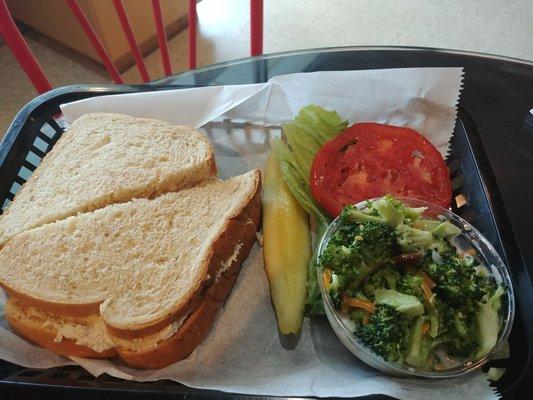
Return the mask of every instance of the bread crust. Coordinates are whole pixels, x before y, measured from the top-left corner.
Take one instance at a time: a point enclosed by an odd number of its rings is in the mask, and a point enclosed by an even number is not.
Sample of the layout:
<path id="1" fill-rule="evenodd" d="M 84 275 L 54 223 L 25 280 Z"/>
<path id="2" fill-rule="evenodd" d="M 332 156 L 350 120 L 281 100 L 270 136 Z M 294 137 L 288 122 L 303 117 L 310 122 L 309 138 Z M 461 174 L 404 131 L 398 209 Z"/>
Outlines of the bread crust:
<path id="1" fill-rule="evenodd" d="M 0 282 L 0 285 L 10 297 L 13 296 L 23 301 L 26 305 L 34 307 L 41 310 L 52 314 L 75 317 L 80 317 L 97 314 L 99 313 L 100 302 L 82 304 L 62 303 L 52 302 L 38 299 L 17 291 L 5 285 Z"/>
<path id="2" fill-rule="evenodd" d="M 117 350 L 113 348 L 105 350 L 99 353 L 88 347 L 83 345 L 78 345 L 75 340 L 63 338 L 60 342 L 54 341 L 56 334 L 53 330 L 47 329 L 34 323 L 29 319 L 25 318 L 21 318 L 18 314 L 14 312 L 12 301 L 7 301 L 5 308 L 5 316 L 11 327 L 18 335 L 29 341 L 60 355 L 69 357 L 70 356 L 85 358 L 102 359 L 113 357 L 117 355 Z"/>

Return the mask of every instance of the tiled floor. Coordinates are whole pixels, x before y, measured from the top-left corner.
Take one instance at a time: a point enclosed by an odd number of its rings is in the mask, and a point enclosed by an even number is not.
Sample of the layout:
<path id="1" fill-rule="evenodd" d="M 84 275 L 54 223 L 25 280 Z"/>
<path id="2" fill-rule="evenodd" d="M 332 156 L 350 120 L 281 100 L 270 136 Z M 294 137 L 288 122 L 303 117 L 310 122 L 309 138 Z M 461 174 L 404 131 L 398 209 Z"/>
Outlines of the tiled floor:
<path id="1" fill-rule="evenodd" d="M 445 1 L 423 0 L 265 0 L 265 13 L 264 49 L 266 53 L 298 49 L 353 45 L 404 45 L 438 47 L 485 52 L 533 60 L 533 0 L 449 0 Z M 199 25 L 198 66 L 243 57 L 249 55 L 249 0 L 204 0 L 198 4 Z M 89 83 L 106 82 L 108 78 L 103 68 L 71 53 L 52 45 L 34 32 L 26 36 L 30 46 L 54 85 L 58 86 L 75 83 Z M 0 50 L 0 137 L 18 110 L 36 94 L 5 45 Z M 183 32 L 169 41 L 174 72 L 186 69 L 187 51 L 187 33 Z M 145 58 L 152 77 L 162 76 L 159 52 L 154 52 Z M 133 67 L 123 75 L 128 82 L 139 81 L 137 70 Z"/>

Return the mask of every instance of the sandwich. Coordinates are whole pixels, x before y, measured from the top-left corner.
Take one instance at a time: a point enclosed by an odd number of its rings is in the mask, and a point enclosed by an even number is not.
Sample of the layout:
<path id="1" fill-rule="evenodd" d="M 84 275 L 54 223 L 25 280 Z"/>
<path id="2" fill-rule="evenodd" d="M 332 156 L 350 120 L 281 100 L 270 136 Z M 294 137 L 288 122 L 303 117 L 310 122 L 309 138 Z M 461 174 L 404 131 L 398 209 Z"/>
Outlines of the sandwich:
<path id="1" fill-rule="evenodd" d="M 254 242 L 260 215 L 260 176 L 257 170 L 226 180 L 213 179 L 193 188 L 163 195 L 153 199 L 136 199 L 126 203 L 112 205 L 22 232 L 11 239 L 0 252 L 0 283 L 9 296 L 5 312 L 11 327 L 23 337 L 61 355 L 95 358 L 106 358 L 118 354 L 130 365 L 142 368 L 158 368 L 187 356 L 204 338 L 235 281 L 241 264 L 247 256 Z"/>
<path id="2" fill-rule="evenodd" d="M 165 189 L 148 187 L 138 196 L 128 197 L 125 190 L 119 201 L 109 200 L 106 206 L 92 206 L 93 210 L 87 211 L 80 195 L 73 194 L 84 211 L 78 211 L 66 200 L 64 208 L 72 210 L 71 216 L 50 216 L 50 222 L 39 222 L 28 217 L 28 228 L 10 234 L 0 251 L 0 284 L 8 295 L 5 311 L 6 318 L 13 330 L 26 339 L 61 355 L 91 358 L 108 358 L 118 355 L 129 365 L 139 368 L 161 368 L 186 357 L 204 340 L 234 284 L 241 266 L 253 246 L 260 219 L 260 173 L 256 170 L 225 180 L 215 178 L 211 146 L 202 138 L 198 144 L 200 155 L 194 150 L 180 157 L 166 152 L 174 161 L 165 174 L 178 177 L 179 185 L 168 183 Z M 153 153 L 150 160 L 159 160 L 151 144 L 145 143 L 145 151 Z M 116 158 L 127 157 L 129 145 L 125 145 Z M 53 165 L 46 158 L 38 169 Z M 90 198 L 92 184 L 86 187 L 86 198 Z M 193 137 L 194 131 L 189 129 L 182 134 Z M 189 176 L 191 170 L 200 171 L 196 177 Z M 162 167 L 156 177 L 162 179 Z M 130 118 L 113 116 L 123 121 Z M 152 121 L 151 126 L 164 126 Z M 122 158 L 118 164 L 128 165 Z M 191 148 L 195 145 L 192 138 L 189 143 Z"/>

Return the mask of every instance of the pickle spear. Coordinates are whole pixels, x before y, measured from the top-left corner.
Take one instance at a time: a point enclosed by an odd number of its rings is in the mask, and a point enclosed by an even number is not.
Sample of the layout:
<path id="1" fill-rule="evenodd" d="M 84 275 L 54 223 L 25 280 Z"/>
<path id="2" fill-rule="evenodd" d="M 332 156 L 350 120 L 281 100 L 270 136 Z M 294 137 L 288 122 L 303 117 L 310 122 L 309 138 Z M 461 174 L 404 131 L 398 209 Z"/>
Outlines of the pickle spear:
<path id="1" fill-rule="evenodd" d="M 311 255 L 311 240 L 308 215 L 294 198 L 283 179 L 276 156 L 273 152 L 267 161 L 264 180 L 263 193 L 263 245 L 265 269 L 268 277 L 273 305 L 276 313 L 279 329 L 282 334 L 297 334 L 300 330 L 303 318 L 306 295 L 308 265 Z"/>

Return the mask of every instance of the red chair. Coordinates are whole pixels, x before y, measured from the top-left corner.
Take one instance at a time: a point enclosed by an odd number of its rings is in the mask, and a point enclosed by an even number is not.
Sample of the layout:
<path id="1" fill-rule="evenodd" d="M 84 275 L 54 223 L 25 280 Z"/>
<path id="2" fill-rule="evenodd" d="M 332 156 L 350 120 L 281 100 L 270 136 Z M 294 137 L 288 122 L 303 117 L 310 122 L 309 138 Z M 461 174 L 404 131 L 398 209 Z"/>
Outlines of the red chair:
<path id="1" fill-rule="evenodd" d="M 6 0 L 0 0 L 0 33 L 37 91 L 43 93 L 53 88 L 15 24 L 6 4 Z M 104 66 L 112 79 L 119 84 L 123 83 L 122 77 L 110 58 L 88 19 L 79 4 L 77 0 L 65 0 L 84 32 L 102 61 Z M 117 13 L 118 18 L 130 47 L 131 52 L 143 82 L 148 82 L 150 78 L 124 6 L 122 0 L 111 0 Z M 263 0 L 250 0 L 250 12 L 251 56 L 261 55 L 263 51 Z M 161 51 L 162 61 L 165 75 L 172 74 L 163 17 L 159 0 L 152 0 L 152 9 L 157 32 L 158 44 Z M 197 20 L 196 7 L 196 0 L 189 0 L 189 68 L 194 69 L 196 65 L 196 24 Z"/>

